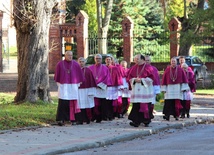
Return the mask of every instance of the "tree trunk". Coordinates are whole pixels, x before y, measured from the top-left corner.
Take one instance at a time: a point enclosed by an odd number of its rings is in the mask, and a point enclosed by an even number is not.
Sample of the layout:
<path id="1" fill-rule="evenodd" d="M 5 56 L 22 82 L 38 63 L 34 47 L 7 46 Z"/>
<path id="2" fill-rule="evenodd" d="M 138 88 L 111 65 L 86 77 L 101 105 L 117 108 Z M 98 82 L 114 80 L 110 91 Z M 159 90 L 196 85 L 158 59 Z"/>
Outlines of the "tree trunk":
<path id="1" fill-rule="evenodd" d="M 107 40 L 108 28 L 110 21 L 112 9 L 113 4 L 113 0 L 107 0 L 107 5 L 106 3 L 105 9 L 104 20 L 102 17 L 102 1 L 100 0 L 96 0 L 97 8 L 98 30 L 98 52 L 102 54 L 106 54 L 107 52 Z"/>
<path id="2" fill-rule="evenodd" d="M 99 32 L 98 33 L 98 50 L 100 54 L 107 54 L 107 34 L 108 28 L 100 28 Z"/>
<path id="3" fill-rule="evenodd" d="M 48 47 L 49 39 L 49 29 L 52 12 L 52 8 L 54 7 L 55 0 L 48 1 L 40 0 L 21 0 L 23 1 L 14 0 L 14 24 L 16 29 L 17 35 L 17 40 L 18 62 L 18 72 L 17 93 L 15 97 L 15 102 L 20 102 L 24 101 L 35 102 L 40 99 L 46 102 L 50 101 L 49 84 L 48 61 L 49 45 Z"/>
<path id="4" fill-rule="evenodd" d="M 188 5 L 185 4 L 186 2 L 186 0 L 184 0 L 184 17 L 183 18 L 181 21 L 182 29 L 181 28 L 180 38 L 180 42 L 179 55 L 188 56 L 189 56 L 191 52 L 191 48 L 193 44 L 193 39 L 189 38 L 187 40 L 187 37 L 186 37 L 189 32 L 192 31 L 192 34 L 196 34 L 198 32 L 200 25 L 200 23 L 195 23 L 194 25 L 190 19 L 188 19 L 187 10 L 186 6 Z M 205 0 L 198 0 L 197 9 L 203 9 Z"/>

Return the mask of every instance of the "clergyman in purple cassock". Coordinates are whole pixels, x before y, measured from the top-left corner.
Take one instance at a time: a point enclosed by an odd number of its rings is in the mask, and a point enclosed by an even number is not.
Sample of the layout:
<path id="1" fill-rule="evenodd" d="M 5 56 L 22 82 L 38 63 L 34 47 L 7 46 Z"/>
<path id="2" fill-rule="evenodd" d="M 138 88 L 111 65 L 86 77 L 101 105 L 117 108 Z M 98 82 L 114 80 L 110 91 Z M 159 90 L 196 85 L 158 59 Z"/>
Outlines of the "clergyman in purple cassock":
<path id="1" fill-rule="evenodd" d="M 132 108 L 130 113 L 128 117 L 129 120 L 131 120 L 130 125 L 136 127 L 137 127 L 142 123 L 144 123 L 145 127 L 147 127 L 151 121 L 151 112 L 150 107 L 153 100 L 154 93 L 153 92 L 153 86 L 154 76 L 152 71 L 153 71 L 152 67 L 145 62 L 145 57 L 142 55 L 137 55 L 136 58 L 136 65 L 133 66 L 129 71 L 127 79 L 129 80 L 131 87 L 131 96 L 130 101 L 132 104 Z"/>
<path id="2" fill-rule="evenodd" d="M 66 121 L 75 121 L 75 113 L 76 113 L 80 112 L 77 101 L 78 99 L 78 88 L 79 86 L 84 80 L 83 74 L 79 65 L 75 60 L 72 60 L 73 56 L 73 54 L 70 50 L 65 53 L 65 59 L 61 61 L 57 64 L 55 72 L 54 79 L 57 84 L 58 88 L 58 104 L 56 117 L 56 121 L 58 121 L 58 125 L 64 125 L 65 120 Z"/>
<path id="3" fill-rule="evenodd" d="M 188 84 L 190 89 L 188 91 L 184 91 L 183 94 L 183 100 L 181 101 L 182 107 L 181 114 L 181 118 L 185 118 L 185 116 L 186 114 L 188 119 L 190 116 L 190 108 L 191 102 L 193 99 L 193 92 L 197 91 L 196 90 L 196 84 L 195 80 L 194 73 L 193 71 L 188 69 L 188 65 L 185 63 L 183 63 L 181 67 L 182 67 L 182 68 L 186 74 L 188 80 Z"/>
<path id="4" fill-rule="evenodd" d="M 105 66 L 107 65 L 102 64 L 102 57 L 100 54 L 96 54 L 94 58 L 96 63 L 88 67 L 92 72 L 95 78 L 96 84 L 97 84 L 95 98 L 94 97 L 95 102 L 95 106 L 93 110 L 93 120 L 96 120 L 97 123 L 100 123 L 102 120 L 103 111 L 104 111 L 102 103 L 106 100 L 107 94 L 107 86 L 110 86 L 112 83 L 110 76 L 109 69 Z"/>
<path id="5" fill-rule="evenodd" d="M 119 117 L 119 113 L 120 114 L 118 110 L 119 110 L 118 99 L 118 91 L 122 86 L 122 76 L 120 71 L 118 67 L 112 64 L 113 62 L 113 57 L 109 56 L 105 58 L 106 65 L 109 70 L 110 75 L 111 79 L 112 82 L 110 86 L 107 86 L 107 92 L 106 101 L 104 103 L 106 107 L 105 108 L 106 115 L 105 113 L 104 118 L 106 120 L 111 120 L 115 117 Z"/>
<path id="6" fill-rule="evenodd" d="M 177 121 L 179 119 L 180 111 L 182 108 L 181 101 L 183 98 L 183 91 L 185 91 L 189 90 L 188 81 L 186 75 L 184 71 L 181 67 L 177 65 L 177 61 L 176 58 L 172 57 L 170 62 L 170 66 L 167 67 L 164 72 L 162 79 L 161 87 L 161 91 L 164 92 L 164 101 L 163 114 L 164 114 L 163 118 L 167 120 L 171 119 L 170 118 L 170 115 L 173 115 Z"/>
<path id="7" fill-rule="evenodd" d="M 151 64 L 151 57 L 147 55 L 146 57 L 145 55 L 145 60 L 147 64 L 151 65 L 152 68 L 153 68 L 153 71 L 152 71 L 154 75 L 154 79 L 153 83 L 154 93 L 153 101 L 151 105 L 152 117 L 153 119 L 154 117 L 153 113 L 154 111 L 154 104 L 156 104 L 156 97 L 159 93 L 160 95 L 160 78 L 158 70 L 155 66 L 152 65 Z"/>
<path id="8" fill-rule="evenodd" d="M 79 114 L 78 112 L 75 116 L 77 125 L 78 124 L 83 124 L 85 121 L 88 125 L 89 124 L 92 118 L 92 107 L 93 109 L 95 105 L 94 102 L 94 97 L 96 93 L 96 82 L 92 72 L 89 68 L 85 66 L 86 61 L 85 60 L 83 57 L 80 57 L 78 60 L 78 62 L 82 70 L 83 75 L 85 79 L 86 80 L 82 83 L 81 84 L 79 88 L 79 95 L 78 104 L 81 111 Z"/>

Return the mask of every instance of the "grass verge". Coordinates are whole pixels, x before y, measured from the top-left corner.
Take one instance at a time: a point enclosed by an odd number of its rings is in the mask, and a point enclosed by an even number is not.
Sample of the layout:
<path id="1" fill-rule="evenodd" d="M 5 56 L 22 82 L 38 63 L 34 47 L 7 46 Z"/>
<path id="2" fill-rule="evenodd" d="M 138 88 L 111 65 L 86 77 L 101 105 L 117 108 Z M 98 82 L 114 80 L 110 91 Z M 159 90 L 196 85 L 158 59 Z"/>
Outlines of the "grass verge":
<path id="1" fill-rule="evenodd" d="M 28 103 L 24 103 L 19 105 L 17 105 L 12 102 L 14 97 L 14 95 L 7 94 L 3 93 L 0 93 L 0 130 L 4 130 L 11 129 L 26 127 L 31 126 L 42 126 L 46 125 L 55 121 L 57 104 L 57 99 L 55 98 L 53 104 L 49 104 L 41 102 L 39 102 L 35 104 Z"/>
<path id="2" fill-rule="evenodd" d="M 17 105 L 13 103 L 13 100 L 15 95 L 14 94 L 6 93 L 0 93 L 0 130 L 3 130 L 20 128 L 32 126 L 44 126 L 51 123 L 55 122 L 56 113 L 57 105 L 57 97 L 53 96 L 52 98 L 54 102 L 51 104 L 44 103 L 40 101 L 35 104 L 27 103 L 25 103 Z M 160 112 L 163 108 L 163 94 L 159 94 L 157 98 L 158 103 L 155 104 L 155 110 Z M 196 94 L 200 94 L 200 93 L 213 95 L 214 94 L 214 90 L 212 89 L 206 89 L 208 90 L 200 89 L 202 90 L 197 90 Z M 128 113 L 129 112 L 130 112 L 132 105 L 131 103 Z"/>
<path id="3" fill-rule="evenodd" d="M 214 95 L 214 89 L 197 89 L 195 93 L 193 94 L 201 94 Z"/>

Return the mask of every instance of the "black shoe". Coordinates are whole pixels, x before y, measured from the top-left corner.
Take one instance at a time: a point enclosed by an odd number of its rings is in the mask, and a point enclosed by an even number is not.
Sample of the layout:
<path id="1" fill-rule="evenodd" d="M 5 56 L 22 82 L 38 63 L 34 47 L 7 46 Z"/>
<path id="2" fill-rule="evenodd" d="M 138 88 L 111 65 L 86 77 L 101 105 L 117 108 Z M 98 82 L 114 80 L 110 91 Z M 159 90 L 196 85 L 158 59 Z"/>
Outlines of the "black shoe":
<path id="1" fill-rule="evenodd" d="M 181 118 L 185 118 L 185 115 L 182 114 L 180 117 Z"/>
<path id="2" fill-rule="evenodd" d="M 96 119 L 93 117 L 92 116 L 91 122 L 94 122 Z"/>
<path id="3" fill-rule="evenodd" d="M 72 120 L 71 125 L 77 125 L 77 123 L 73 121 Z"/>
<path id="4" fill-rule="evenodd" d="M 58 124 L 60 126 L 64 126 L 64 124 L 65 126 L 64 121 L 59 121 Z"/>
<path id="5" fill-rule="evenodd" d="M 78 121 L 77 120 L 76 125 L 82 125 L 83 123 L 84 122 Z"/>
<path id="6" fill-rule="evenodd" d="M 128 123 L 132 126 L 136 127 L 140 127 L 138 126 L 140 125 L 133 122 Z"/>
<path id="7" fill-rule="evenodd" d="M 178 121 L 180 119 L 178 117 L 174 117 L 176 118 L 174 119 Z"/>
<path id="8" fill-rule="evenodd" d="M 170 120 L 170 117 L 165 115 L 164 114 L 163 119 L 164 119 L 168 121 Z"/>
<path id="9" fill-rule="evenodd" d="M 90 120 L 87 120 L 86 123 L 89 124 L 90 124 Z"/>
<path id="10" fill-rule="evenodd" d="M 154 119 L 154 115 L 152 113 L 151 118 L 152 119 Z"/>
<path id="11" fill-rule="evenodd" d="M 187 114 L 187 118 L 190 118 L 190 116 L 191 115 Z"/>
<path id="12" fill-rule="evenodd" d="M 113 117 L 108 117 L 107 120 L 109 121 L 111 121 L 115 118 Z"/>
<path id="13" fill-rule="evenodd" d="M 144 124 L 145 127 L 149 127 L 149 124 Z"/>
<path id="14" fill-rule="evenodd" d="M 118 114 L 117 117 L 120 118 L 122 117 L 122 114 Z"/>
<path id="15" fill-rule="evenodd" d="M 106 117 L 101 119 L 104 121 L 108 121 L 108 118 Z"/>
<path id="16" fill-rule="evenodd" d="M 96 120 L 96 123 L 101 123 L 101 120 Z"/>

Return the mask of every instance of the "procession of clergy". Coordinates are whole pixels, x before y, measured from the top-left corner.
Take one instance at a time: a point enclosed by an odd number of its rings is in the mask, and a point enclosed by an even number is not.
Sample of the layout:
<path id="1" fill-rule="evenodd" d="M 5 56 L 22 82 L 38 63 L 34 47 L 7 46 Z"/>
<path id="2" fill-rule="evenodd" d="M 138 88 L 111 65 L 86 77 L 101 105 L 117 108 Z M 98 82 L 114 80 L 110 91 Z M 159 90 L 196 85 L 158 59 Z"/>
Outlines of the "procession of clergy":
<path id="1" fill-rule="evenodd" d="M 195 92 L 195 85 L 194 74 L 192 70 L 185 62 L 185 57 L 180 57 L 179 59 L 180 65 L 177 65 L 177 61 L 175 58 L 171 58 L 170 65 L 165 69 L 161 83 L 157 68 L 151 65 L 151 60 L 150 56 L 144 56 L 139 54 L 134 57 L 135 64 L 129 68 L 127 68 L 127 61 L 122 61 L 118 64 L 113 57 L 109 56 L 104 59 L 106 64 L 102 64 L 102 54 L 96 54 L 94 58 L 95 64 L 89 66 L 85 66 L 86 60 L 82 57 L 80 57 L 77 63 L 73 58 L 72 50 L 65 53 L 65 59 L 59 62 L 57 65 L 54 78 L 58 87 L 58 105 L 57 109 L 56 120 L 59 126 L 63 125 L 67 122 L 71 122 L 72 125 L 94 122 L 99 123 L 102 121 L 111 121 L 116 118 L 123 118 L 126 113 L 130 122 L 129 124 L 134 127 L 139 127 L 142 123 L 146 128 L 154 117 L 153 113 L 154 105 L 156 102 L 156 95 L 162 92 L 164 93 L 163 119 L 169 121 L 171 115 L 177 120 L 181 118 L 189 117 L 191 100 L 193 99 L 193 92 Z M 131 112 L 127 113 L 130 103 L 132 103 Z"/>

